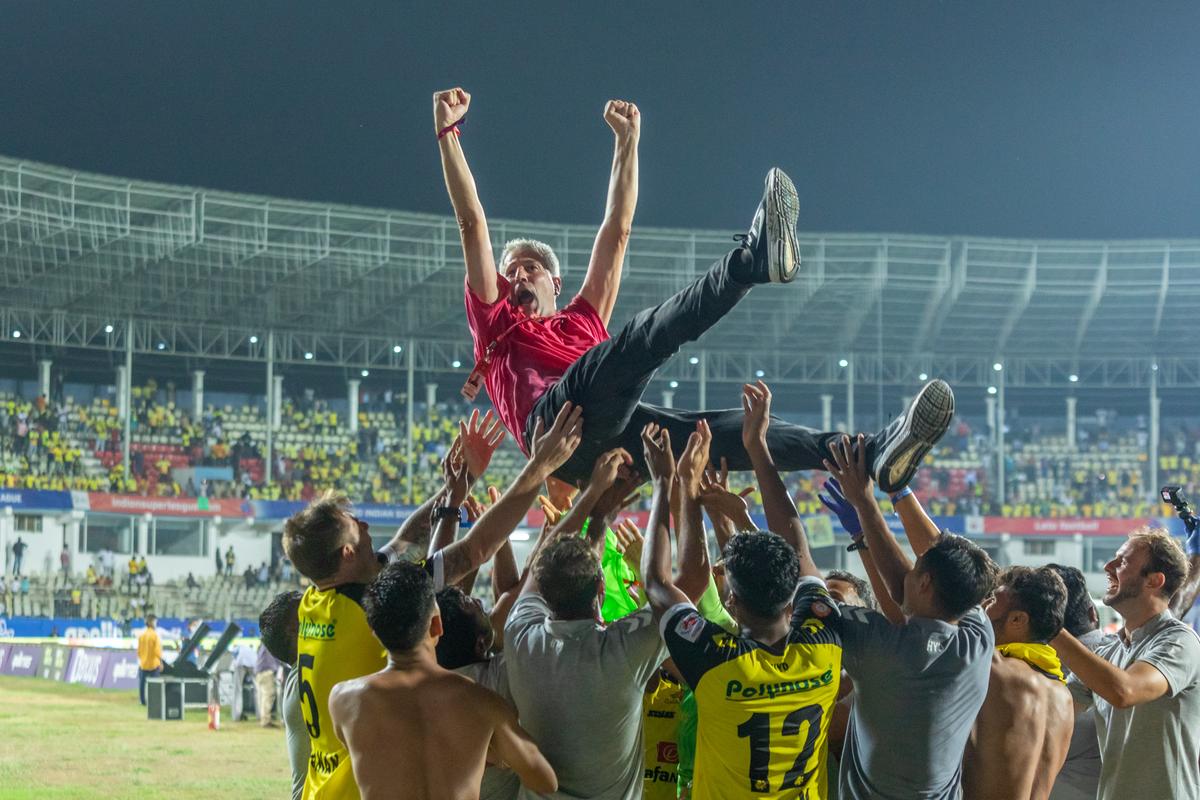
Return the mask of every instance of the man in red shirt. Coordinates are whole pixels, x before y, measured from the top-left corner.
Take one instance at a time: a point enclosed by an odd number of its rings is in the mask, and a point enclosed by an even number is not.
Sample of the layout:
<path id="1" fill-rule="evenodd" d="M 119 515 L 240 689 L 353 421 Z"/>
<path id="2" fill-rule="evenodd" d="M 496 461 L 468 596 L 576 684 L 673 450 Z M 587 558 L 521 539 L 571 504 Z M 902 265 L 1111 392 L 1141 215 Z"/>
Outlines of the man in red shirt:
<path id="1" fill-rule="evenodd" d="M 645 475 L 639 431 L 650 421 L 670 431 L 675 448 L 681 451 L 699 418 L 708 420 L 713 436 L 711 455 L 715 461 L 724 456 L 734 471 L 752 468 L 741 442 L 742 409 L 694 412 L 661 408 L 640 401 L 651 378 L 686 342 L 695 341 L 738 303 L 754 284 L 791 282 L 799 270 L 800 258 L 795 231 L 799 203 L 793 183 L 781 170 L 772 169 L 750 230 L 739 245 L 694 283 L 655 307 L 641 311 L 610 339 L 606 328 L 614 308 L 637 200 L 640 112 L 633 103 L 613 99 L 605 106 L 604 119 L 616 136 L 605 217 L 596 236 L 587 273 L 579 293 L 559 312 L 556 301 L 562 287 L 558 258 L 547 244 L 527 238 L 507 242 L 497 268 L 485 215 L 460 142 L 460 127 L 470 103 L 470 95 L 456 87 L 433 96 L 435 126 L 445 181 L 459 225 L 466 266 L 465 304 L 477 363 L 463 394 L 472 399 L 482 384 L 505 425 L 525 452 L 537 417 L 551 424 L 558 410 L 568 401 L 585 408 L 584 441 L 554 476 L 573 484 L 588 478 L 598 454 L 623 446 L 635 459 L 635 468 Z M 884 491 L 897 492 L 912 478 L 926 453 L 945 431 L 953 414 L 953 395 L 948 385 L 936 379 L 925 386 L 904 414 L 866 441 L 874 478 Z M 831 456 L 827 444 L 841 433 L 824 433 L 781 421 L 771 422 L 768 446 L 780 470 L 820 469 Z"/>

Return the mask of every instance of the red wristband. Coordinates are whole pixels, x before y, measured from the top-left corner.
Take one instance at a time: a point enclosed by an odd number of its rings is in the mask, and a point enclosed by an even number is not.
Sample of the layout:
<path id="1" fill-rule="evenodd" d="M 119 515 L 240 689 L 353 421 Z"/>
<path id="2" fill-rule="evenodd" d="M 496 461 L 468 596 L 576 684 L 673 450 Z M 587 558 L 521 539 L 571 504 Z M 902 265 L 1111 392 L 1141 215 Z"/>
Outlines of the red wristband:
<path id="1" fill-rule="evenodd" d="M 461 131 L 459 127 L 460 122 L 452 124 L 438 131 L 437 135 L 437 139 L 440 140 L 448 134 L 452 132 L 457 136 L 461 136 Z"/>

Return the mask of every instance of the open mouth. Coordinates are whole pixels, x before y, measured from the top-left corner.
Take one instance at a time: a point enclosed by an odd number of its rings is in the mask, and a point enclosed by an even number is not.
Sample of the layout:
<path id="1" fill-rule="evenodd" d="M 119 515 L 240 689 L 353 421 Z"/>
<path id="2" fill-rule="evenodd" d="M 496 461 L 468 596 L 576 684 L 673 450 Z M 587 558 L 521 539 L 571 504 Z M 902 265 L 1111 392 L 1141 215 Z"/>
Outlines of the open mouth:
<path id="1" fill-rule="evenodd" d="M 514 302 L 518 305 L 524 305 L 528 303 L 533 302 L 536 298 L 533 292 L 521 285 L 514 291 Z"/>

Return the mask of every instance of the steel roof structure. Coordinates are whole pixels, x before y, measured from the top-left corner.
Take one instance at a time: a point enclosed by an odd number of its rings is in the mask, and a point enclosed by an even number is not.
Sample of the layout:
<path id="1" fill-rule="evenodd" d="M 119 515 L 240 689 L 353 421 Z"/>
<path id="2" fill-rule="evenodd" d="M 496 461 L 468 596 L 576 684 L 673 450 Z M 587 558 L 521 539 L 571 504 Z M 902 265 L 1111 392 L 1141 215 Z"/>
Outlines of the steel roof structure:
<path id="1" fill-rule="evenodd" d="M 130 331 L 134 351 L 262 361 L 271 330 L 275 361 L 386 368 L 444 369 L 457 360 L 466 370 L 472 359 L 461 303 L 464 267 L 454 218 L 285 200 L 108 177 L 0 157 L 0 340 L 123 351 Z M 688 380 L 701 368 L 710 380 L 741 380 L 764 368 L 776 382 L 837 382 L 842 358 L 852 360 L 859 381 L 910 382 L 918 372 L 938 373 L 962 385 L 987 385 L 993 360 L 1003 360 L 1008 386 L 1065 386 L 1072 374 L 1082 386 L 1148 386 L 1153 360 L 1159 386 L 1200 386 L 1200 241 L 1048 241 L 906 235 L 802 233 L 803 266 L 795 285 L 759 288 L 687 354 L 704 353 L 698 365 L 677 358 L 664 374 Z M 636 228 L 632 234 L 614 327 L 688 283 L 731 247 L 733 232 Z M 568 288 L 581 282 L 595 233 L 594 227 L 490 220 L 495 247 L 517 235 L 543 239 L 558 251 Z"/>

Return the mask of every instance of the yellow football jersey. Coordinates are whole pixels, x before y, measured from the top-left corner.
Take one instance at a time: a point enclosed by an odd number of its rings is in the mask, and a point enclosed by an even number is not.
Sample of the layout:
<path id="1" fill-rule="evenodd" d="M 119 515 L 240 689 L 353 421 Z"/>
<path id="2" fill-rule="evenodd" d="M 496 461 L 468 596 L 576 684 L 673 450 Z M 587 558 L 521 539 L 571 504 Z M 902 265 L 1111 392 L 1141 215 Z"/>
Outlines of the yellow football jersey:
<path id="1" fill-rule="evenodd" d="M 825 800 L 827 789 L 827 732 L 840 681 L 842 650 L 838 634 L 821 620 L 838 611 L 819 580 L 803 581 L 795 598 L 791 635 L 779 652 L 750 639 L 732 635 L 702 617 L 692 605 L 679 605 L 663 618 L 664 638 L 675 664 L 694 691 L 699 719 L 692 795 L 695 800 L 747 798 L 758 800 Z"/>
<path id="2" fill-rule="evenodd" d="M 654 691 L 643 695 L 643 738 L 645 751 L 644 796 L 647 800 L 675 800 L 677 793 L 677 775 L 678 765 L 677 732 L 679 724 L 679 710 L 684 690 L 682 686 L 664 676 L 660 670 Z"/>
<path id="3" fill-rule="evenodd" d="M 299 688 L 303 716 L 309 733 L 311 750 L 303 796 L 304 800 L 357 800 L 359 796 L 347 750 L 335 734 L 328 710 L 329 693 L 337 683 L 378 671 L 386 665 L 386 652 L 369 627 L 361 604 L 365 585 L 348 584 L 325 590 L 308 587 L 300 601 L 298 650 Z"/>

